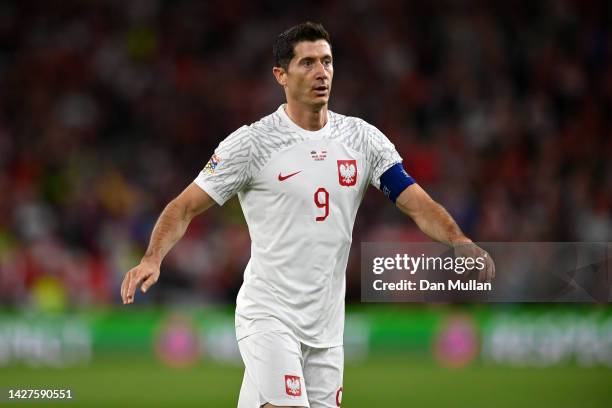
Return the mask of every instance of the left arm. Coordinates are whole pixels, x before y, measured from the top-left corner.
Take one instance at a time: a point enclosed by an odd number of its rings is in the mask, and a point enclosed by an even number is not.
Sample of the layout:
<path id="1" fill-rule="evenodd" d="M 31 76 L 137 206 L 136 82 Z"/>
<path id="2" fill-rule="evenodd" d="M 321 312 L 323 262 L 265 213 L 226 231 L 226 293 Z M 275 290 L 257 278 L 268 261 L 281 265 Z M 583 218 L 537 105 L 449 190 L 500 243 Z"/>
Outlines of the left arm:
<path id="1" fill-rule="evenodd" d="M 412 218 L 420 229 L 433 240 L 453 246 L 464 243 L 471 243 L 472 241 L 466 237 L 453 219 L 443 207 L 432 199 L 419 185 L 415 183 L 409 186 L 397 197 L 396 206 L 405 214 Z"/>
<path id="2" fill-rule="evenodd" d="M 366 129 L 369 137 L 369 143 L 368 158 L 374 170 L 372 183 L 384 193 L 403 212 L 412 218 L 423 232 L 434 240 L 450 245 L 454 248 L 456 256 L 475 258 L 480 257 L 484 258 L 486 268 L 479 269 L 479 280 L 491 280 L 495 274 L 494 264 L 490 256 L 466 237 L 453 219 L 444 208 L 433 200 L 414 180 L 403 168 L 402 161 L 393 144 L 388 140 L 384 134 L 370 124 Z"/>
<path id="3" fill-rule="evenodd" d="M 457 224 L 447 211 L 439 204 L 432 199 L 418 184 L 414 183 L 405 188 L 397 198 L 396 205 L 401 211 L 412 218 L 420 229 L 427 235 L 434 240 L 447 244 L 455 248 L 456 254 L 460 256 L 475 258 L 480 257 L 484 258 L 486 267 L 479 271 L 478 280 L 490 282 L 495 276 L 495 267 L 493 261 L 487 252 L 476 245 L 467 237 L 463 233 Z"/>

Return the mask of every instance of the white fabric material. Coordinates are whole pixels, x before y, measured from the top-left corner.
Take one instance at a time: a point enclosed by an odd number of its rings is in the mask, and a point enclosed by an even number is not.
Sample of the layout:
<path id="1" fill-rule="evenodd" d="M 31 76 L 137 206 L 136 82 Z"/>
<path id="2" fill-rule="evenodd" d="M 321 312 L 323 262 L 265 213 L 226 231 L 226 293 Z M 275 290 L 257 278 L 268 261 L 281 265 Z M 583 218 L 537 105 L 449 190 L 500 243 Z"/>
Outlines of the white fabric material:
<path id="1" fill-rule="evenodd" d="M 213 158 L 194 181 L 220 205 L 237 193 L 248 225 L 252 241 L 251 258 L 245 270 L 244 281 L 237 298 L 236 329 L 238 340 L 255 333 L 289 328 L 302 343 L 315 347 L 333 347 L 343 344 L 345 275 L 356 212 L 370 183 L 379 189 L 379 175 L 401 160 L 394 146 L 379 130 L 360 119 L 329 112 L 327 124 L 318 131 L 307 131 L 294 124 L 281 106 L 276 112 L 249 126 L 243 126 L 220 143 Z"/>
<path id="2" fill-rule="evenodd" d="M 344 356 L 342 346 L 327 348 L 313 348 L 300 343 L 294 335 L 288 332 L 273 331 L 273 332 L 258 333 L 244 338 L 238 342 L 239 347 L 245 366 L 245 371 L 237 408 L 258 408 L 267 403 L 279 406 L 298 406 L 314 408 L 337 408 L 341 401 Z"/>

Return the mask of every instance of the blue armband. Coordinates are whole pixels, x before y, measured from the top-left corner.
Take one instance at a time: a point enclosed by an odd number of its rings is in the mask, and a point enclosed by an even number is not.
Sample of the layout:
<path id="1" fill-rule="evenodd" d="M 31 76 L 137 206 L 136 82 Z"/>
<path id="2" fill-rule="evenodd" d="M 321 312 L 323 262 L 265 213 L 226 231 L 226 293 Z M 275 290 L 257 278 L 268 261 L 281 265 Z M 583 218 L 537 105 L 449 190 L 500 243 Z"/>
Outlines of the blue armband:
<path id="1" fill-rule="evenodd" d="M 398 196 L 410 185 L 415 183 L 415 180 L 406 172 L 401 163 L 396 163 L 383 173 L 380 178 L 380 189 L 394 204 Z"/>

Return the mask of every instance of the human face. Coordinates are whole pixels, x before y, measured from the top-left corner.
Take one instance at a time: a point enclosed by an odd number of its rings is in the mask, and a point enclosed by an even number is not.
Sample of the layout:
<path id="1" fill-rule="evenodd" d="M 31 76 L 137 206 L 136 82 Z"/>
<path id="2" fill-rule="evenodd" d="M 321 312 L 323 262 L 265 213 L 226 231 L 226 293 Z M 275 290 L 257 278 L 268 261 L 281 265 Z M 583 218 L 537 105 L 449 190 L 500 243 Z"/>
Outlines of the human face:
<path id="1" fill-rule="evenodd" d="M 279 81 L 285 88 L 288 101 L 292 101 L 317 109 L 327 105 L 329 98 L 331 89 L 333 74 L 333 62 L 331 50 L 329 43 L 324 40 L 318 40 L 313 42 L 309 41 L 300 42 L 294 46 L 294 56 L 290 62 L 286 71 L 282 70 L 277 77 Z"/>

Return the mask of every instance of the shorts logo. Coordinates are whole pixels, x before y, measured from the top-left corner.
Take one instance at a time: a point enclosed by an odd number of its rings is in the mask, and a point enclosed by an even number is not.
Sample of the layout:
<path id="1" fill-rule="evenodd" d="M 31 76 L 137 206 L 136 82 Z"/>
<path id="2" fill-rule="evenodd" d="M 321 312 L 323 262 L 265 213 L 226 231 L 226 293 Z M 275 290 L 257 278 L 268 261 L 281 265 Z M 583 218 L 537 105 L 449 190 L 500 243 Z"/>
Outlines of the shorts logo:
<path id="1" fill-rule="evenodd" d="M 221 158 L 215 154 L 214 153 L 204 168 L 203 171 L 210 174 L 214 174 L 214 171 L 221 161 Z"/>
<path id="2" fill-rule="evenodd" d="M 356 160 L 337 160 L 339 183 L 342 186 L 352 186 L 356 184 L 357 178 L 357 165 Z"/>
<path id="3" fill-rule="evenodd" d="M 343 391 L 343 387 L 341 387 L 337 390 L 336 397 L 336 403 L 337 407 L 341 407 L 342 397 Z"/>
<path id="4" fill-rule="evenodd" d="M 301 381 L 299 376 L 297 376 L 285 375 L 285 383 L 286 393 L 291 396 L 301 396 Z"/>

